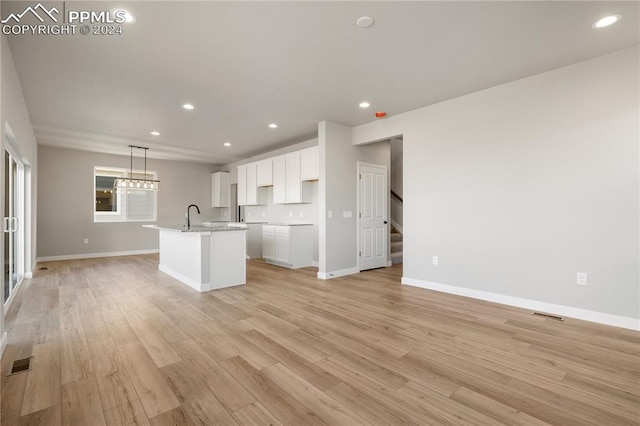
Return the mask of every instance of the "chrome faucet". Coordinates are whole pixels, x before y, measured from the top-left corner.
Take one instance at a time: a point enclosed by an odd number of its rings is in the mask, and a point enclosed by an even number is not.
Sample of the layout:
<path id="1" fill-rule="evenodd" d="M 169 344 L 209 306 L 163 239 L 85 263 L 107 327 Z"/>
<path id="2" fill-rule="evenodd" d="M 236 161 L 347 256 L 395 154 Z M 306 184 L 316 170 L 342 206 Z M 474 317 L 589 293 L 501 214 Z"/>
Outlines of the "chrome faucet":
<path id="1" fill-rule="evenodd" d="M 195 207 L 197 211 L 198 214 L 200 214 L 200 211 L 198 206 L 194 204 L 192 204 L 188 206 L 187 211 L 187 229 L 190 229 L 190 209 L 191 207 Z"/>

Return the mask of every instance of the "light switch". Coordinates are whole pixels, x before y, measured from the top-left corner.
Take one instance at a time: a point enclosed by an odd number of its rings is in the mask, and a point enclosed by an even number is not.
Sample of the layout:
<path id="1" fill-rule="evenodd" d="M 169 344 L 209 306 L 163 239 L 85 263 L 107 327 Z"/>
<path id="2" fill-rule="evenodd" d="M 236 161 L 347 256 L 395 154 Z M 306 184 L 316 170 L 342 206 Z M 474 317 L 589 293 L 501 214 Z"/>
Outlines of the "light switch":
<path id="1" fill-rule="evenodd" d="M 348 210 L 350 211 L 343 211 L 343 218 L 351 218 L 353 217 L 352 212 L 352 211 Z"/>
<path id="2" fill-rule="evenodd" d="M 289 217 L 293 217 L 293 212 L 291 211 L 289 211 Z"/>
<path id="3" fill-rule="evenodd" d="M 299 213 L 299 217 L 302 218 L 303 218 L 303 215 L 304 217 L 303 211 L 300 211 Z"/>
<path id="4" fill-rule="evenodd" d="M 328 217 L 330 220 L 333 216 L 333 214 L 332 210 L 329 210 L 328 213 Z"/>

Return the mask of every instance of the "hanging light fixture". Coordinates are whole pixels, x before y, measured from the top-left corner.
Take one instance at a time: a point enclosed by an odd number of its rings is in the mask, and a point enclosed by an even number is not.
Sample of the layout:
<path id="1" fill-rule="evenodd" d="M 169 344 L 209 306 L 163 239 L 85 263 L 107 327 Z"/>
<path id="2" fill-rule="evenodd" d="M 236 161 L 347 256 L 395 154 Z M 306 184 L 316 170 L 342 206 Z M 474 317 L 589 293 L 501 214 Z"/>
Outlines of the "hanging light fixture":
<path id="1" fill-rule="evenodd" d="M 146 179 L 147 176 L 146 169 L 147 150 L 150 148 L 138 146 L 130 145 L 129 146 L 131 150 L 130 159 L 130 173 L 128 178 L 118 178 L 114 180 L 114 188 L 119 189 L 149 190 L 155 191 L 159 191 L 159 180 Z M 144 149 L 144 179 L 133 179 L 133 149 Z"/>

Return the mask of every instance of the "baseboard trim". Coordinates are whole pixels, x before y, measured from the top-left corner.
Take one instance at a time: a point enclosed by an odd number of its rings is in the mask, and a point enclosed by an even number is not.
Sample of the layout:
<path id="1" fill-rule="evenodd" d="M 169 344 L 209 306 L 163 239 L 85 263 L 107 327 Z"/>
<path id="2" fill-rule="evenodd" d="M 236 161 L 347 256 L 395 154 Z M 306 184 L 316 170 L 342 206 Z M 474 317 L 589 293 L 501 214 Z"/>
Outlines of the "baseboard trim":
<path id="1" fill-rule="evenodd" d="M 615 315 L 572 307 L 533 300 L 509 296 L 477 290 L 431 282 L 407 277 L 402 277 L 402 284 L 472 298 L 527 309 L 544 312 L 617 327 L 638 331 L 640 331 L 640 319 Z"/>
<path id="2" fill-rule="evenodd" d="M 196 290 L 200 292 L 205 292 L 211 290 L 211 283 L 200 283 L 173 270 L 164 266 L 159 265 L 158 270 L 168 275 L 191 288 Z"/>
<path id="3" fill-rule="evenodd" d="M 66 260 L 74 260 L 96 258 L 111 257 L 126 256 L 148 254 L 154 254 L 159 253 L 159 249 L 153 249 L 149 250 L 120 251 L 116 252 L 92 253 L 71 255 L 53 256 L 46 256 L 37 258 L 37 262 L 57 261 Z"/>
<path id="4" fill-rule="evenodd" d="M 2 356 L 6 347 L 8 337 L 7 332 L 3 332 L 2 334 L 0 348 L 0 357 Z"/>
<path id="5" fill-rule="evenodd" d="M 23 276 L 23 278 L 28 279 L 34 278 L 33 277 L 33 273 L 31 272 L 26 272 Z"/>
<path id="6" fill-rule="evenodd" d="M 390 221 L 391 225 L 395 228 L 402 234 L 403 234 L 403 231 L 402 226 L 399 225 L 394 219 L 390 219 Z"/>
<path id="7" fill-rule="evenodd" d="M 317 278 L 325 280 L 336 278 L 348 275 L 356 274 L 360 272 L 358 268 L 354 267 L 355 268 L 348 268 L 340 270 L 329 272 L 317 272 Z"/>

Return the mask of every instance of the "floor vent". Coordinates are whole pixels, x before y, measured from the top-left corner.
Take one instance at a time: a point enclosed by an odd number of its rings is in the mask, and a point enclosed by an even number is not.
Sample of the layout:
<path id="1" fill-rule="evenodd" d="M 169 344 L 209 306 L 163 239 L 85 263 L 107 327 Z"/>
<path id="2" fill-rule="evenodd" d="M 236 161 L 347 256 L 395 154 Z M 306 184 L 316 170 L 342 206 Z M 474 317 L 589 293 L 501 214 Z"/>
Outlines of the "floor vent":
<path id="1" fill-rule="evenodd" d="M 533 312 L 534 317 L 535 316 L 539 316 L 556 320 L 560 321 L 564 321 L 564 317 L 559 316 L 557 315 L 545 313 L 537 312 Z"/>
<path id="2" fill-rule="evenodd" d="M 22 372 L 27 371 L 30 369 L 30 365 L 31 357 L 26 358 L 17 360 L 14 361 L 10 372 L 9 375 L 11 375 Z"/>
<path id="3" fill-rule="evenodd" d="M 48 270 L 48 267 L 39 267 L 38 270 Z"/>

